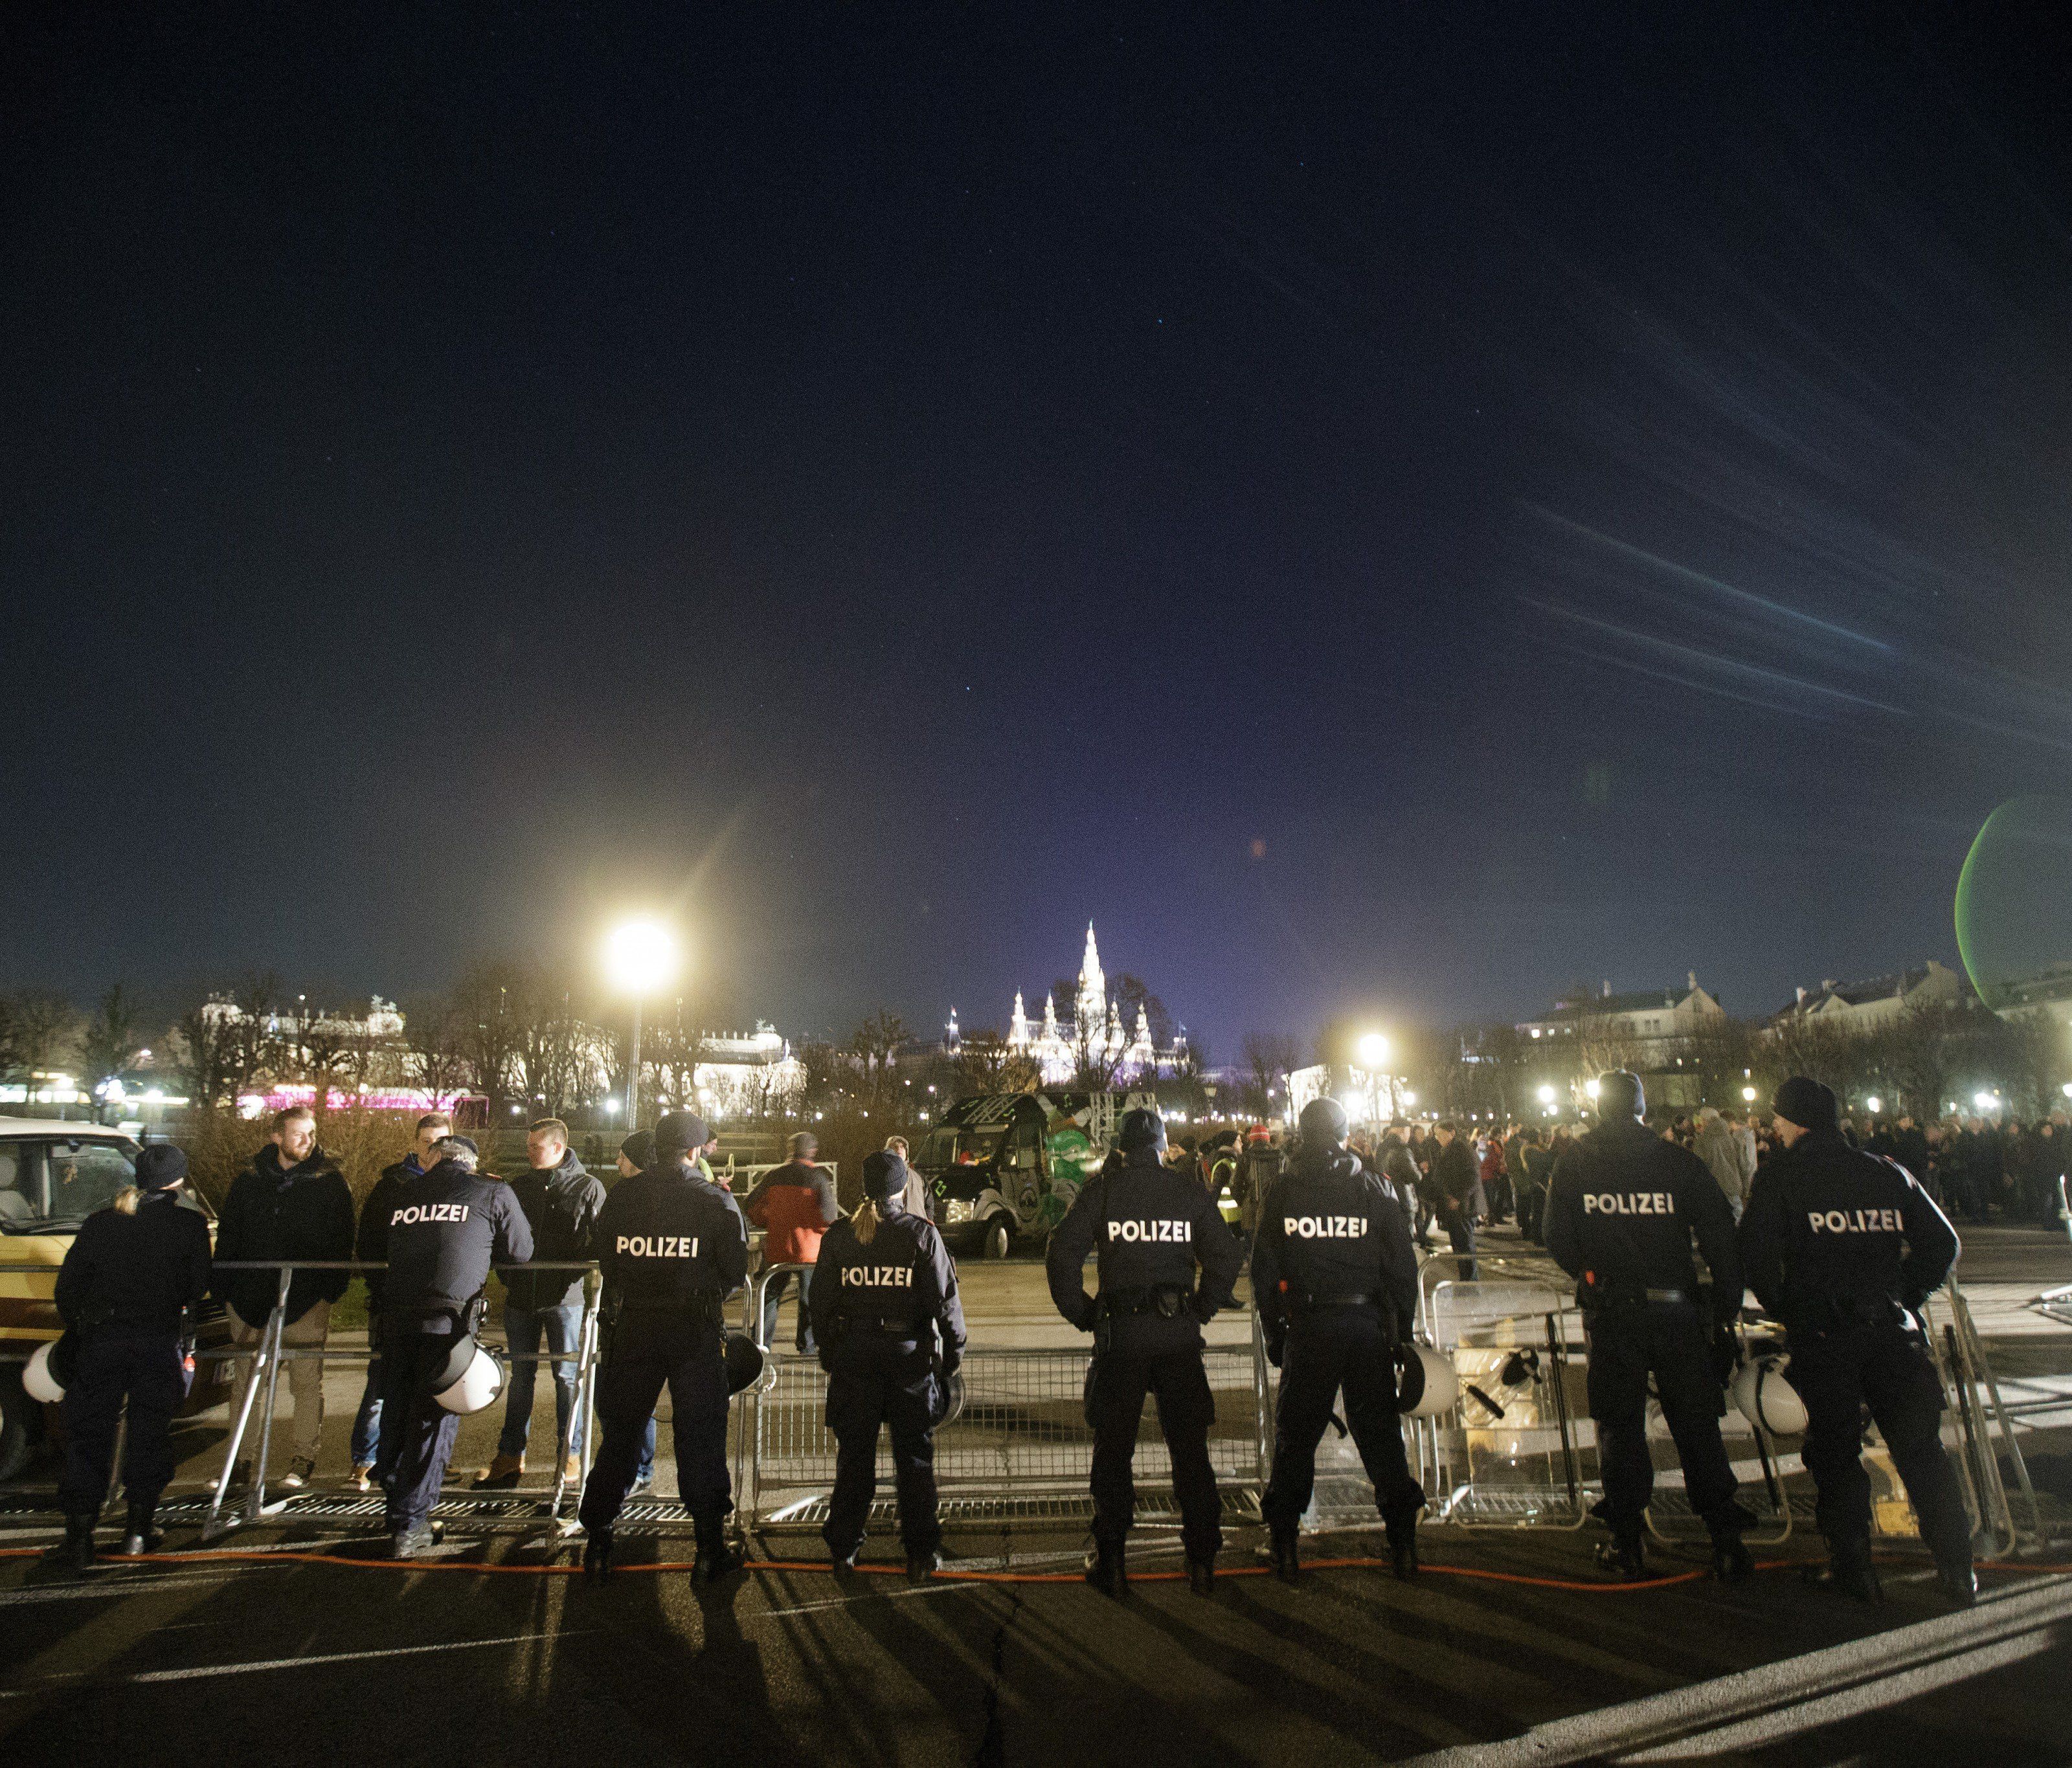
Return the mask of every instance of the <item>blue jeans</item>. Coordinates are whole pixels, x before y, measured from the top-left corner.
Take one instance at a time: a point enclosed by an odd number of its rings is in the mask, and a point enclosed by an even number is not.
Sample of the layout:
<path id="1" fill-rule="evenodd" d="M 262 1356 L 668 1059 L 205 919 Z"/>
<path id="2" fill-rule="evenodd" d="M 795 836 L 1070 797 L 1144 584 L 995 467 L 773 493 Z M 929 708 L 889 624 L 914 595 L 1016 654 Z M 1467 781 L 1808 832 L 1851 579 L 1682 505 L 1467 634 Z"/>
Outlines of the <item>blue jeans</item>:
<path id="1" fill-rule="evenodd" d="M 816 1349 L 808 1301 L 814 1275 L 813 1268 L 807 1265 L 796 1273 L 798 1281 L 797 1324 L 795 1343 L 800 1355 L 811 1355 Z M 765 1287 L 763 1306 L 762 1330 L 764 1345 L 773 1349 L 779 1305 L 791 1281 L 793 1273 L 785 1273 L 771 1278 Z"/>
<path id="2" fill-rule="evenodd" d="M 539 1362 L 514 1359 L 539 1351 L 543 1333 L 549 1352 L 556 1354 L 552 1366 L 555 1391 L 557 1442 L 566 1441 L 568 1454 L 579 1456 L 582 1449 L 582 1420 L 574 1415 L 578 1383 L 578 1366 L 573 1355 L 579 1345 L 584 1307 L 580 1299 L 535 1312 L 505 1301 L 504 1318 L 507 1343 L 514 1355 L 507 1388 L 505 1418 L 496 1452 L 504 1457 L 523 1454 L 528 1439 Z"/>
<path id="3" fill-rule="evenodd" d="M 365 1386 L 352 1428 L 350 1452 L 353 1468 L 372 1467 L 377 1458 L 383 1408 L 381 1363 L 378 1354 L 370 1358 Z M 376 1336 L 376 1323 L 370 1321 L 370 1339 Z"/>

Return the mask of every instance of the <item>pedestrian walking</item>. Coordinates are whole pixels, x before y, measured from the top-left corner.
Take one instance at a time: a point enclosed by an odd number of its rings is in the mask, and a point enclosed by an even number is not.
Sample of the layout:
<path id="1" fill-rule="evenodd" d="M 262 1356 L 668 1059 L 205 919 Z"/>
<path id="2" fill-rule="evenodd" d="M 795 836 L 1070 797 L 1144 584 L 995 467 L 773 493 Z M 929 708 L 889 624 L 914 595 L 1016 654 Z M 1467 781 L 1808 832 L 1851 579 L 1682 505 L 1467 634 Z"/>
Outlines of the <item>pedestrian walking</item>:
<path id="1" fill-rule="evenodd" d="M 1125 1540 L 1134 1517 L 1133 1458 L 1145 1396 L 1155 1395 L 1182 1515 L 1182 1540 L 1191 1587 L 1200 1595 L 1211 1593 L 1221 1539 L 1219 1501 L 1207 1442 L 1215 1409 L 1202 1359 L 1202 1323 L 1231 1305 L 1242 1255 L 1199 1182 L 1166 1166 L 1165 1124 L 1155 1110 L 1126 1112 L 1118 1126 L 1116 1148 L 1094 1179 L 1082 1188 L 1048 1243 L 1046 1273 L 1054 1305 L 1068 1322 L 1095 1335 L 1084 1405 L 1095 1440 L 1092 1477 L 1094 1547 L 1087 1581 L 1116 1597 L 1126 1593 Z M 1097 1295 L 1085 1293 L 1083 1267 L 1090 1254 L 1096 1258 Z"/>
<path id="2" fill-rule="evenodd" d="M 811 1132 L 800 1131 L 789 1137 L 787 1162 L 769 1171 L 753 1188 L 742 1206 L 748 1220 L 766 1230 L 762 1268 L 766 1275 L 762 1300 L 761 1338 L 766 1348 L 773 1344 L 779 1304 L 795 1275 L 799 1285 L 796 1348 L 802 1356 L 815 1351 L 809 1299 L 813 1270 L 823 1234 L 841 1214 L 827 1171 L 817 1164 L 818 1140 Z M 795 1272 L 777 1268 L 790 1265 L 807 1267 Z"/>
<path id="3" fill-rule="evenodd" d="M 1475 1223 L 1485 1208 L 1480 1178 L 1471 1148 L 1460 1136 L 1457 1125 L 1450 1120 L 1440 1122 L 1434 1131 L 1437 1149 L 1429 1178 L 1439 1224 L 1445 1229 L 1453 1252 L 1459 1256 L 1456 1268 L 1459 1281 L 1473 1282 L 1477 1278 Z"/>
<path id="4" fill-rule="evenodd" d="M 128 1513 L 122 1552 L 131 1556 L 155 1551 L 161 1540 L 154 1524 L 158 1498 L 175 1471 L 170 1425 L 188 1388 L 183 1336 L 187 1314 L 208 1293 L 212 1270 L 207 1219 L 183 1201 L 187 1157 L 176 1147 L 160 1143 L 139 1151 L 134 1182 L 83 1222 L 59 1269 L 55 1288 L 56 1310 L 73 1344 L 72 1366 L 62 1404 L 67 1436 L 58 1499 L 65 1519 L 65 1540 L 51 1555 L 74 1570 L 85 1571 L 95 1557 L 94 1527 L 108 1489 L 117 1426 L 128 1408 L 122 1474 Z"/>
<path id="5" fill-rule="evenodd" d="M 947 1384 L 961 1363 L 966 1335 L 954 1264 L 933 1223 L 905 1207 L 910 1174 L 900 1154 L 889 1149 L 866 1156 L 862 1170 L 863 1200 L 853 1215 L 834 1224 L 824 1238 L 811 1304 L 820 1364 L 828 1375 L 825 1419 L 837 1442 L 834 1486 L 823 1536 L 837 1571 L 853 1570 L 875 1492 L 877 1447 L 882 1427 L 890 1432 L 899 1523 L 910 1582 L 924 1582 L 939 1565 L 940 1531 L 934 1471 L 933 1430 L 947 1408 Z"/>

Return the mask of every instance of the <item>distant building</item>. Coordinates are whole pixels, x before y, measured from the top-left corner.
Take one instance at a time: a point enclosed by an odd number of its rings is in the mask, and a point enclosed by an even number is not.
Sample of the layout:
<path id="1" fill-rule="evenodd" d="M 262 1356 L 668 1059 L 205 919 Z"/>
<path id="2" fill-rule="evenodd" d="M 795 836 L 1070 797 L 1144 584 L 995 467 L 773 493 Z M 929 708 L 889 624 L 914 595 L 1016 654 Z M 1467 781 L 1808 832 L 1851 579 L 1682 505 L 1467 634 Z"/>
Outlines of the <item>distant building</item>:
<path id="1" fill-rule="evenodd" d="M 1790 1022 L 1832 1026 L 1852 1032 L 1870 1030 L 1891 1023 L 1910 1010 L 1934 1004 L 1955 1004 L 1970 993 L 1962 977 L 1931 958 L 1921 967 L 1848 983 L 1824 980 L 1817 989 L 1798 989 L 1794 997 L 1771 1016 L 1770 1025 Z"/>
<path id="2" fill-rule="evenodd" d="M 760 1116 L 788 1106 L 804 1093 L 806 1077 L 803 1063 L 792 1055 L 788 1044 L 769 1022 L 758 1021 L 752 1034 L 709 1033 L 704 1035 L 693 1079 L 700 1111 L 714 1122 L 742 1116 Z"/>
<path id="3" fill-rule="evenodd" d="M 1583 1042 L 1630 1045 L 1642 1072 L 1671 1067 L 1675 1063 L 1683 1041 L 1725 1016 L 1721 1003 L 1700 985 L 1693 971 L 1684 987 L 1614 994 L 1607 981 L 1599 993 L 1557 1001 L 1548 1015 L 1518 1023 L 1515 1029 L 1521 1038 L 1542 1045 Z"/>
<path id="4" fill-rule="evenodd" d="M 2072 1026 L 2072 961 L 2050 965 L 2032 977 L 1988 986 L 1984 994 L 1987 1004 L 2004 1018 L 2045 1013 L 2068 1026 Z"/>
<path id="5" fill-rule="evenodd" d="M 1061 1015 L 1052 993 L 1045 993 L 1041 1023 L 1031 1023 L 1022 991 L 1016 992 L 1007 1039 L 1009 1048 L 1034 1060 L 1045 1084 L 1060 1085 L 1071 1082 L 1085 1059 L 1112 1065 L 1115 1085 L 1153 1076 L 1161 1065 L 1172 1065 L 1184 1059 L 1186 1032 L 1177 1033 L 1173 1047 L 1163 1051 L 1154 1049 L 1146 1010 L 1140 1002 L 1133 1026 L 1125 1033 L 1118 1003 L 1109 999 L 1093 925 L 1090 920 L 1076 989 L 1069 1017 Z M 953 1038 L 956 1035 L 954 1015 L 950 1029 Z"/>

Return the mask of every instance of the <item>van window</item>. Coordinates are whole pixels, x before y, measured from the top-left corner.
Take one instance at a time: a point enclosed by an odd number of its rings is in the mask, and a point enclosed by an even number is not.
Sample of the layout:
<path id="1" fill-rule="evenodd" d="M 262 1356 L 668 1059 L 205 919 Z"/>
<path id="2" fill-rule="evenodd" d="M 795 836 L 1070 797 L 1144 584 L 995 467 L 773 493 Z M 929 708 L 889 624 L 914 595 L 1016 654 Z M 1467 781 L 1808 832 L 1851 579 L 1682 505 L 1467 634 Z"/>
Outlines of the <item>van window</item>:
<path id="1" fill-rule="evenodd" d="M 76 1145 L 60 1141 L 47 1145 L 48 1218 L 60 1223 L 80 1223 L 91 1213 L 109 1204 L 121 1190 L 134 1182 L 134 1169 L 130 1154 L 119 1144 L 84 1141 Z"/>
<path id="2" fill-rule="evenodd" d="M 0 1230 L 40 1217 L 43 1213 L 35 1195 L 35 1157 L 41 1151 L 33 1145 L 22 1142 L 0 1142 Z"/>

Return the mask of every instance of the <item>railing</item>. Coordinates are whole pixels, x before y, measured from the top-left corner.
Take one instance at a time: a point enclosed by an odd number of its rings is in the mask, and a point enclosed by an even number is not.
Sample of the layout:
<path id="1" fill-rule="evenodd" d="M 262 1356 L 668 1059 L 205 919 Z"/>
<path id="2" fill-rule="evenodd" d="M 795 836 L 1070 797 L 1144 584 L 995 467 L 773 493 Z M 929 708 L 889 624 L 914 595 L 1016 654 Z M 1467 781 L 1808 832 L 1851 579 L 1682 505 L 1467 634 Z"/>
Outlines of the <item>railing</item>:
<path id="1" fill-rule="evenodd" d="M 1597 1489 L 1595 1440 L 1584 1398 L 1588 1354 L 1572 1300 L 1523 1260 L 1486 1259 L 1502 1277 L 1465 1284 L 1443 1276 L 1451 1253 L 1433 1255 L 1432 1278 L 1420 1281 L 1418 1336 L 1449 1355 L 1462 1382 L 1462 1401 L 1442 1417 L 1404 1420 L 1406 1445 L 1436 1520 L 1470 1527 L 1577 1528 Z M 946 1506 L 971 1517 L 1056 1519 L 1083 1510 L 1093 1439 L 1082 1408 L 1087 1351 L 972 1347 L 963 1357 L 964 1406 L 936 1434 L 936 1473 Z M 770 1284 L 811 1268 L 776 1264 L 754 1273 L 740 1292 L 742 1328 L 764 1348 L 763 1372 L 730 1408 L 730 1450 L 738 1519 L 749 1527 L 816 1521 L 832 1488 L 836 1447 L 824 1421 L 826 1381 L 816 1358 L 772 1350 L 763 1340 L 763 1302 Z M 2042 1537 L 2041 1511 L 1963 1293 L 1953 1283 L 1930 1304 L 1927 1336 L 1947 1404 L 1944 1430 L 1983 1552 L 2009 1552 Z M 202 1519 L 207 1536 L 282 1513 L 294 1500 L 267 1504 L 265 1477 L 281 1367 L 295 1358 L 368 1363 L 380 1352 L 287 1345 L 285 1304 L 295 1269 L 375 1273 L 385 1267 L 350 1262 L 251 1261 L 215 1268 L 278 1271 L 276 1301 L 256 1342 L 197 1352 L 199 1359 L 249 1359 L 217 1481 Z M 1216 1408 L 1209 1447 L 1219 1483 L 1241 1507 L 1255 1505 L 1272 1471 L 1274 1379 L 1256 1312 L 1246 1344 L 1209 1346 L 1204 1356 Z M 578 1386 L 568 1429 L 558 1431 L 552 1490 L 529 1507 L 566 1532 L 569 1430 L 583 1421 L 582 1474 L 594 1456 L 598 1285 L 586 1280 L 582 1330 L 574 1352 L 537 1351 L 506 1359 L 577 1363 Z M 1732 1456 L 1760 1473 L 1744 1486 L 1770 1545 L 1789 1536 L 1794 1512 L 1782 1468 L 1790 1448 L 1727 1407 L 1723 1425 Z M 1310 1526 L 1371 1523 L 1375 1512 L 1363 1470 L 1326 1449 Z M 1876 1529 L 1885 1539 L 1918 1533 L 1903 1494 L 1873 1448 Z M 1170 1488 L 1171 1471 L 1153 1407 L 1147 1407 L 1136 1462 L 1138 1489 L 1152 1495 Z M 1697 1526 L 1679 1510 L 1678 1474 L 1667 1466 L 1650 1528 L 1669 1540 Z M 253 1478 L 234 1509 L 226 1510 L 231 1478 L 263 1396 Z M 51 1264 L 0 1265 L 0 1274 L 56 1275 Z M 590 1273 L 595 1266 L 565 1263 L 509 1268 Z M 511 1494 L 483 1498 L 485 1515 L 508 1511 Z M 2001 1460 L 2014 1470 L 2021 1508 L 2009 1501 Z M 1667 1436 L 1651 1406 L 1650 1438 L 1659 1449 Z M 890 1474 L 889 1451 L 881 1445 L 881 1477 Z"/>

